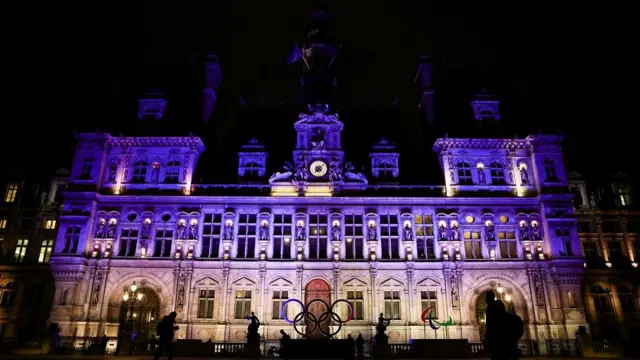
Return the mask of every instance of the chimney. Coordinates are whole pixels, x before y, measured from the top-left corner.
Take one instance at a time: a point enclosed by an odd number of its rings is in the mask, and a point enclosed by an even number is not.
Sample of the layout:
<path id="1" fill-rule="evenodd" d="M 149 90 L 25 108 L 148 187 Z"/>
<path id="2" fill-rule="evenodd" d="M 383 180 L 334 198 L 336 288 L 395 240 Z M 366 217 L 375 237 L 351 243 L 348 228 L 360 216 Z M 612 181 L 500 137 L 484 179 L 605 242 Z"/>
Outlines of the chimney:
<path id="1" fill-rule="evenodd" d="M 436 122 L 435 115 L 435 94 L 433 84 L 433 62 L 431 56 L 421 56 L 415 80 L 419 88 L 421 101 L 420 104 L 425 114 L 428 123 L 433 124 Z"/>
<path id="2" fill-rule="evenodd" d="M 207 124 L 210 120 L 211 115 L 217 99 L 217 91 L 219 86 L 222 82 L 222 76 L 217 55 L 210 54 L 205 57 L 205 82 L 203 90 L 203 104 L 202 121 Z"/>

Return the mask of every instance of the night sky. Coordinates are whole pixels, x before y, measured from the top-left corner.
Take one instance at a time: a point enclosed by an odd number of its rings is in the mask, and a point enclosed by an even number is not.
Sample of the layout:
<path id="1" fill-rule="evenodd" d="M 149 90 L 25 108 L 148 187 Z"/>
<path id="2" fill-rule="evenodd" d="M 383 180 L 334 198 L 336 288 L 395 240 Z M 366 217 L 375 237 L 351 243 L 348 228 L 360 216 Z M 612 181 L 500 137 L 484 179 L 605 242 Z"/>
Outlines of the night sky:
<path id="1" fill-rule="evenodd" d="M 48 2 L 44 4 L 5 5 L 3 28 L 5 34 L 3 79 L 7 100 L 3 113 L 2 149 L 7 166 L 26 167 L 46 175 L 58 168 L 69 167 L 74 146 L 73 131 L 98 130 L 127 134 L 140 133 L 141 123 L 135 118 L 138 96 L 155 86 L 166 92 L 169 102 L 164 130 L 148 125 L 149 135 L 170 129 L 176 135 L 202 135 L 208 145 L 198 170 L 201 177 L 215 169 L 233 174 L 238 145 L 256 135 L 275 153 L 268 159 L 273 170 L 278 170 L 294 143 L 292 125 L 295 115 L 296 70 L 284 66 L 291 44 L 304 42 L 309 11 L 315 8 L 328 10 L 336 42 L 344 44 L 341 60 L 341 114 L 346 126 L 344 144 L 348 157 L 359 165 L 368 165 L 367 148 L 384 133 L 401 149 L 401 171 L 410 179 L 424 172 L 436 174 L 429 182 L 440 182 L 442 175 L 431 151 L 432 141 L 446 130 L 426 126 L 413 82 L 420 54 L 430 53 L 436 58 L 438 117 L 451 136 L 475 136 L 468 100 L 484 87 L 499 95 L 503 105 L 503 131 L 520 136 L 540 131 L 565 134 L 565 159 L 568 170 L 577 170 L 584 175 L 606 177 L 619 170 L 638 175 L 633 154 L 638 154 L 636 137 L 638 59 L 630 9 L 602 3 L 576 6 L 559 2 L 471 2 L 451 1 L 431 2 L 396 1 L 276 2 L 231 0 L 213 1 Z M 224 81 L 212 125 L 203 128 L 199 123 L 203 55 L 213 53 L 220 55 Z M 239 94 L 243 94 L 248 106 L 238 107 Z M 257 106 L 262 91 L 266 106 Z M 398 108 L 390 107 L 397 95 Z"/>

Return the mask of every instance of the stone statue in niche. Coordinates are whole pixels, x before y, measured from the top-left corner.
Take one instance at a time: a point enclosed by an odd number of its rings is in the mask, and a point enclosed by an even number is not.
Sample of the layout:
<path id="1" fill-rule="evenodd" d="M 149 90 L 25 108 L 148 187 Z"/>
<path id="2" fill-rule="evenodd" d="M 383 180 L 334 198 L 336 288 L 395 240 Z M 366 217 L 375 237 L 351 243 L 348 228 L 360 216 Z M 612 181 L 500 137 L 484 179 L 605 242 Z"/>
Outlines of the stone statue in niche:
<path id="1" fill-rule="evenodd" d="M 104 238 L 106 235 L 106 223 L 104 219 L 100 219 L 97 224 L 96 228 L 95 237 L 98 238 Z"/>
<path id="2" fill-rule="evenodd" d="M 93 305 L 97 305 L 99 300 L 99 296 L 101 285 L 101 280 L 102 276 L 101 272 L 97 272 L 95 277 L 94 284 L 91 297 L 91 304 Z"/>
<path id="3" fill-rule="evenodd" d="M 535 278 L 536 288 L 536 297 L 538 308 L 543 309 L 545 308 L 545 304 L 544 293 L 543 289 L 542 284 L 539 278 Z"/>
<path id="4" fill-rule="evenodd" d="M 143 222 L 141 230 L 141 237 L 142 239 L 146 239 L 150 238 L 151 232 L 151 222 L 150 222 L 144 221 L 146 222 Z"/>
<path id="5" fill-rule="evenodd" d="M 332 227 L 332 236 L 331 240 L 334 241 L 340 241 L 340 234 L 341 236 L 340 226 L 338 223 L 334 223 Z"/>
<path id="6" fill-rule="evenodd" d="M 179 239 L 185 239 L 186 233 L 185 234 L 186 226 L 184 221 L 180 221 L 177 226 L 176 233 L 176 238 Z"/>
<path id="7" fill-rule="evenodd" d="M 300 222 L 296 225 L 296 240 L 300 241 L 304 241 L 305 240 L 305 236 L 304 231 L 305 231 L 304 224 Z"/>
<path id="8" fill-rule="evenodd" d="M 293 176 L 294 181 L 306 181 L 307 179 L 307 164 L 304 158 L 300 157 L 299 157 L 295 172 L 294 177 Z"/>
<path id="9" fill-rule="evenodd" d="M 266 221 L 261 224 L 259 232 L 259 240 L 269 240 L 269 225 Z"/>
<path id="10" fill-rule="evenodd" d="M 525 166 L 521 166 L 520 169 L 520 171 L 521 181 L 523 185 L 528 185 L 529 183 L 528 175 L 527 170 Z"/>
<path id="11" fill-rule="evenodd" d="M 485 225 L 485 229 L 486 235 L 487 240 L 491 241 L 495 241 L 495 226 L 492 224 L 494 223 L 489 223 Z"/>
<path id="12" fill-rule="evenodd" d="M 183 280 L 181 278 L 181 282 L 178 287 L 177 298 L 177 305 L 178 307 L 182 307 L 184 304 L 184 298 L 185 292 Z"/>
<path id="13" fill-rule="evenodd" d="M 597 208 L 597 205 L 596 196 L 594 192 L 592 192 L 589 198 L 589 201 L 592 208 L 595 209 Z"/>
<path id="14" fill-rule="evenodd" d="M 311 143 L 313 150 L 324 150 L 325 148 L 326 133 L 324 129 L 318 128 L 314 129 L 313 129 L 311 137 Z"/>
<path id="15" fill-rule="evenodd" d="M 407 241 L 412 241 L 413 239 L 413 235 L 412 228 L 410 223 L 406 223 L 403 229 L 404 236 L 404 240 Z"/>
<path id="16" fill-rule="evenodd" d="M 443 223 L 441 223 L 438 228 L 439 239 L 442 240 L 448 240 L 447 228 L 445 224 Z"/>
<path id="17" fill-rule="evenodd" d="M 525 222 L 521 222 L 519 226 L 520 236 L 521 236 L 521 240 L 529 240 L 529 230 L 527 225 Z"/>
<path id="18" fill-rule="evenodd" d="M 451 225 L 451 240 L 456 241 L 456 240 L 460 240 L 459 227 L 458 223 L 457 222 L 453 222 Z"/>
<path id="19" fill-rule="evenodd" d="M 116 233 L 117 223 L 114 221 L 113 221 L 109 223 L 107 227 L 107 238 L 114 238 L 116 237 Z"/>
<path id="20" fill-rule="evenodd" d="M 455 308 L 459 307 L 459 298 L 457 288 L 457 282 L 455 277 L 451 277 L 451 292 L 452 306 Z"/>
<path id="21" fill-rule="evenodd" d="M 478 174 L 478 180 L 480 185 L 486 185 L 486 176 L 485 172 L 484 167 L 479 167 L 477 168 Z"/>
<path id="22" fill-rule="evenodd" d="M 539 225 L 537 222 L 533 222 L 531 225 L 531 236 L 532 240 L 542 240 L 541 232 L 540 231 Z"/>
<path id="23" fill-rule="evenodd" d="M 226 240 L 232 240 L 233 236 L 233 224 L 231 223 L 226 223 L 224 228 L 223 239 Z"/>
<path id="24" fill-rule="evenodd" d="M 189 227 L 189 239 L 197 239 L 198 237 L 198 224 L 196 223 L 191 223 Z"/>
<path id="25" fill-rule="evenodd" d="M 152 166 L 151 177 L 151 182 L 155 184 L 156 183 L 158 183 L 159 179 L 159 175 L 160 167 L 159 163 L 155 162 L 154 162 Z"/>
<path id="26" fill-rule="evenodd" d="M 342 170 L 341 168 L 339 159 L 335 156 L 330 163 L 329 166 L 329 175 L 330 181 L 342 181 Z"/>
<path id="27" fill-rule="evenodd" d="M 367 240 L 370 241 L 376 241 L 377 237 L 377 225 L 376 227 L 375 223 L 370 223 L 368 229 L 367 236 Z"/>

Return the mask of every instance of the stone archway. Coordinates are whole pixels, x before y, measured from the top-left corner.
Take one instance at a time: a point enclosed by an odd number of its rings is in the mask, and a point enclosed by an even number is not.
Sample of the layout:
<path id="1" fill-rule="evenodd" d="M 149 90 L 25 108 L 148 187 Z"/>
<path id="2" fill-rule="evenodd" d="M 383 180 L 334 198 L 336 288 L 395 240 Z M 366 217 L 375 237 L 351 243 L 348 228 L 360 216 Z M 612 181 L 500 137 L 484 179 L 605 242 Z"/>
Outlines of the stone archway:
<path id="1" fill-rule="evenodd" d="M 135 333 L 138 341 L 145 341 L 156 334 L 156 326 L 159 321 L 160 307 L 160 301 L 158 296 L 151 288 L 143 287 L 136 290 L 143 295 L 141 300 L 131 299 L 125 302 L 121 298 L 119 316 L 120 331 L 124 334 L 131 334 Z"/>
<path id="2" fill-rule="evenodd" d="M 511 296 L 507 297 L 499 295 L 497 292 L 492 289 L 488 289 L 479 293 L 475 300 L 475 320 L 478 325 L 479 335 L 483 340 L 486 329 L 486 311 L 487 307 L 486 298 L 487 293 L 493 293 L 495 298 L 502 301 L 505 306 L 506 311 L 511 314 L 516 314 L 516 310 L 517 304 L 514 303 L 515 300 Z"/>
<path id="3" fill-rule="evenodd" d="M 325 281 L 321 279 L 314 279 L 308 283 L 305 289 L 305 304 L 309 304 L 312 300 L 319 299 L 325 302 L 330 306 L 331 302 L 331 292 L 330 285 Z M 326 315 L 322 322 L 316 326 L 308 317 L 310 316 L 305 317 L 306 335 L 310 337 L 324 337 L 323 333 L 329 333 L 330 329 L 331 316 Z M 329 311 L 322 302 L 315 302 L 308 308 L 308 312 L 312 314 L 310 317 L 317 321 L 321 319 L 322 314 Z"/>

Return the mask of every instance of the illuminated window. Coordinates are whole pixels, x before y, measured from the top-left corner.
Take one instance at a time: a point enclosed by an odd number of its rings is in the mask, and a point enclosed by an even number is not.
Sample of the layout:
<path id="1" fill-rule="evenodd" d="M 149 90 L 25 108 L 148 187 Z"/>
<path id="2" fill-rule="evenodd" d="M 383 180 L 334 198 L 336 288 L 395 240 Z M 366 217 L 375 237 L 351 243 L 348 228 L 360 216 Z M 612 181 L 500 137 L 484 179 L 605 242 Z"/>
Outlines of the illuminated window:
<path id="1" fill-rule="evenodd" d="M 146 182 L 146 176 L 148 167 L 148 163 L 147 162 L 143 160 L 138 160 L 140 161 L 135 162 L 133 166 L 132 182 L 137 183 L 142 183 Z"/>
<path id="2" fill-rule="evenodd" d="M 494 185 L 504 185 L 506 184 L 504 171 L 503 165 L 496 162 L 492 162 L 489 167 L 490 169 L 491 183 Z"/>
<path id="3" fill-rule="evenodd" d="M 463 185 L 472 185 L 473 183 L 471 169 L 471 165 L 465 162 L 461 162 L 457 164 L 458 184 Z"/>
<path id="4" fill-rule="evenodd" d="M 354 313 L 353 316 L 354 316 L 353 320 L 364 320 L 364 310 L 363 291 L 347 291 L 347 300 L 351 305 Z"/>
<path id="5" fill-rule="evenodd" d="M 344 241 L 345 247 L 345 259 L 364 259 L 364 232 L 363 228 L 364 224 L 363 214 L 344 214 L 344 225 L 345 237 Z"/>
<path id="6" fill-rule="evenodd" d="M 385 308 L 384 316 L 388 319 L 397 320 L 401 319 L 400 314 L 400 291 L 384 291 L 384 310 Z"/>
<path id="7" fill-rule="evenodd" d="M 574 253 L 572 245 L 571 233 L 568 228 L 559 228 L 555 230 L 556 237 L 559 243 L 562 247 L 562 250 L 560 252 L 560 256 L 565 256 L 569 257 L 574 256 Z"/>
<path id="8" fill-rule="evenodd" d="M 499 231 L 498 234 L 498 241 L 500 252 L 500 257 L 503 259 L 514 259 L 518 258 L 517 248 L 517 244 L 515 232 L 511 231 Z"/>
<path id="9" fill-rule="evenodd" d="M 399 259 L 400 256 L 399 251 L 399 227 L 398 214 L 382 214 L 380 217 L 380 233 L 381 255 L 382 259 Z"/>
<path id="10" fill-rule="evenodd" d="M 421 291 L 421 313 L 430 308 L 432 308 L 431 313 L 431 318 L 438 319 L 437 295 L 437 291 Z"/>
<path id="11" fill-rule="evenodd" d="M 591 288 L 591 294 L 593 299 L 596 312 L 603 313 L 610 313 L 613 311 L 612 308 L 609 295 L 607 290 L 600 285 L 596 285 Z"/>
<path id="12" fill-rule="evenodd" d="M 327 229 L 329 225 L 328 222 L 328 216 L 325 214 L 311 214 L 309 217 L 309 259 L 327 259 L 328 255 L 327 246 L 328 248 L 328 242 Z"/>
<path id="13" fill-rule="evenodd" d="M 198 306 L 198 313 L 197 318 L 205 318 L 212 319 L 213 317 L 214 306 L 215 290 L 209 289 L 200 289 L 200 292 Z"/>
<path id="14" fill-rule="evenodd" d="M 624 206 L 623 207 L 631 205 L 630 204 L 628 190 L 623 188 L 621 188 L 617 190 L 619 201 L 620 206 Z"/>
<path id="15" fill-rule="evenodd" d="M 18 185 L 16 184 L 8 184 L 6 187 L 6 191 L 4 201 L 8 203 L 10 203 L 15 202 L 17 195 L 18 189 Z"/>
<path id="16" fill-rule="evenodd" d="M 250 259 L 255 258 L 256 238 L 257 216 L 256 214 L 240 214 L 238 218 L 237 250 L 236 257 L 239 258 L 246 258 Z"/>
<path id="17" fill-rule="evenodd" d="M 124 256 L 122 257 L 132 256 L 136 256 L 136 251 L 138 239 L 138 229 L 122 229 L 120 234 L 119 249 L 118 256 Z"/>
<path id="18" fill-rule="evenodd" d="M 433 219 L 431 214 L 414 214 L 415 222 L 415 238 L 417 250 L 417 259 L 435 259 L 434 246 L 434 228 Z"/>
<path id="19" fill-rule="evenodd" d="M 81 228 L 80 226 L 69 226 L 66 231 L 65 236 L 65 246 L 62 251 L 64 253 L 76 253 L 77 251 L 80 236 Z"/>
<path id="20" fill-rule="evenodd" d="M 273 221 L 273 251 L 272 258 L 277 259 L 291 259 L 291 248 L 293 241 L 291 240 L 292 236 L 292 215 L 288 214 L 275 214 Z"/>
<path id="21" fill-rule="evenodd" d="M 9 307 L 13 305 L 15 301 L 17 290 L 17 284 L 14 282 L 7 282 L 4 286 L 0 285 L 0 307 Z"/>
<path id="22" fill-rule="evenodd" d="M 48 263 L 50 258 L 51 253 L 53 249 L 53 240 L 49 239 L 46 239 L 42 241 L 38 262 L 41 263 Z"/>
<path id="23" fill-rule="evenodd" d="M 281 308 L 285 301 L 288 300 L 288 291 L 274 291 L 273 293 L 272 304 L 272 319 L 282 319 Z"/>
<path id="24" fill-rule="evenodd" d="M 94 158 L 92 157 L 85 157 L 83 160 L 81 167 L 79 177 L 77 178 L 82 179 L 91 179 L 91 177 L 92 167 L 94 162 Z"/>
<path id="25" fill-rule="evenodd" d="M 165 175 L 165 182 L 168 183 L 178 183 L 179 181 L 180 167 L 180 162 L 176 160 L 171 160 L 166 164 Z"/>
<path id="26" fill-rule="evenodd" d="M 50 230 L 55 229 L 57 221 L 53 219 L 49 219 L 45 221 L 45 229 Z"/>
<path id="27" fill-rule="evenodd" d="M 618 295 L 623 312 L 628 313 L 632 313 L 637 312 L 638 308 L 632 289 L 625 285 L 619 285 L 617 291 Z"/>
<path id="28" fill-rule="evenodd" d="M 250 290 L 237 290 L 235 297 L 235 314 L 234 319 L 245 319 L 251 315 L 251 295 L 252 295 Z"/>
<path id="29" fill-rule="evenodd" d="M 171 255 L 173 236 L 173 229 L 169 228 L 160 228 L 156 229 L 154 241 L 154 257 L 170 257 Z"/>
<path id="30" fill-rule="evenodd" d="M 554 182 L 558 181 L 558 179 L 556 169 L 556 165 L 554 161 L 550 159 L 545 159 L 543 162 L 543 166 L 545 174 L 545 181 L 550 182 Z"/>
<path id="31" fill-rule="evenodd" d="M 14 255 L 14 259 L 16 263 L 21 263 L 24 261 L 28 245 L 29 240 L 27 239 L 18 239 L 15 250 Z"/>
<path id="32" fill-rule="evenodd" d="M 463 236 L 464 240 L 465 252 L 467 259 L 482 259 L 482 244 L 481 233 L 478 231 L 464 231 Z"/>
<path id="33" fill-rule="evenodd" d="M 5 229 L 7 225 L 7 219 L 5 218 L 0 218 L 0 229 Z"/>
<path id="34" fill-rule="evenodd" d="M 200 256 L 204 258 L 218 258 L 220 254 L 220 239 L 222 231 L 222 214 L 210 214 L 205 214 L 204 218 L 202 235 L 201 254 Z"/>

